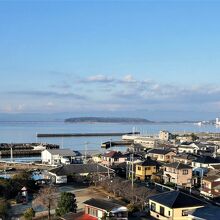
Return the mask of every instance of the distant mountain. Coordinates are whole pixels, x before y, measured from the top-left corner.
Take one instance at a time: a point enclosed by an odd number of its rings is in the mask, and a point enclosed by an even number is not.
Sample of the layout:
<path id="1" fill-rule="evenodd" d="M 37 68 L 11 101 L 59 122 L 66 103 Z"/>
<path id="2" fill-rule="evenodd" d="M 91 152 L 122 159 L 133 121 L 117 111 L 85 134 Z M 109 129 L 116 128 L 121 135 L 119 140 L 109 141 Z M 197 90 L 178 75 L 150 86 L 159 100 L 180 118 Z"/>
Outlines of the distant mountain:
<path id="1" fill-rule="evenodd" d="M 80 123 L 78 122 L 85 123 L 153 123 L 155 122 L 146 119 L 140 118 L 131 118 L 113 117 L 74 117 L 76 118 L 71 118 L 65 119 L 65 122 L 74 123 Z"/>

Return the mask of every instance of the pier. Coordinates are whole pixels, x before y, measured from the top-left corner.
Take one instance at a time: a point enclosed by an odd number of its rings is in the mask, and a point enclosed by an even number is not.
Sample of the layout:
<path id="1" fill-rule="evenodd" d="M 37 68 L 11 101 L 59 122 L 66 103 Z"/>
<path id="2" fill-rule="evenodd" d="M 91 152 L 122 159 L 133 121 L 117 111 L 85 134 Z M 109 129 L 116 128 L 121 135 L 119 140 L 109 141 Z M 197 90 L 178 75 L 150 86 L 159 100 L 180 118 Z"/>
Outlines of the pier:
<path id="1" fill-rule="evenodd" d="M 119 136 L 132 134 L 137 135 L 141 133 L 139 132 L 110 132 L 108 133 L 62 133 L 46 134 L 39 133 L 38 132 L 37 137 L 41 138 L 44 137 L 90 137 L 107 136 Z"/>

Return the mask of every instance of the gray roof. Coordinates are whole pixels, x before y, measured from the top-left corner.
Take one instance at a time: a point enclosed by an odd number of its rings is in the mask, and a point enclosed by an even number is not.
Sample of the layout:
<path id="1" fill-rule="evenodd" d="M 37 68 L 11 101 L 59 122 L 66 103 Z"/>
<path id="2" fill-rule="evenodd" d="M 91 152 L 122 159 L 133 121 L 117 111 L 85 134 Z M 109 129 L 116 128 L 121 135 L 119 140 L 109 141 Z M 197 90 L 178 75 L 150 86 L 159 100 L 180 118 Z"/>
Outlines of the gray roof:
<path id="1" fill-rule="evenodd" d="M 105 200 L 103 199 L 98 199 L 92 198 L 84 202 L 84 204 L 95 207 L 108 211 L 108 212 L 116 208 L 118 208 L 125 207 L 112 201 Z"/>
<path id="2" fill-rule="evenodd" d="M 55 168 L 50 170 L 49 172 L 52 173 L 56 174 L 58 176 L 66 176 L 74 174 L 94 173 L 98 172 L 101 173 L 108 173 L 108 168 L 104 166 L 99 164 L 94 163 L 92 164 L 70 164 Z M 113 170 L 109 168 L 109 172 L 111 173 L 115 172 Z"/>
<path id="3" fill-rule="evenodd" d="M 147 153 L 159 154 L 164 155 L 169 153 L 173 151 L 169 149 L 164 149 L 154 148 L 156 149 L 149 150 Z"/>
<path id="4" fill-rule="evenodd" d="M 211 220 L 215 220 L 220 219 L 220 208 L 216 206 L 210 205 L 208 206 L 204 206 L 206 207 L 201 208 L 191 211 L 190 217 L 191 216 L 195 217 L 197 218 Z"/>
<path id="5" fill-rule="evenodd" d="M 192 167 L 186 164 L 185 164 L 178 162 L 174 162 L 172 163 L 164 164 L 165 167 L 169 167 L 177 169 L 191 169 Z"/>
<path id="6" fill-rule="evenodd" d="M 156 195 L 150 196 L 149 199 L 161 204 L 167 207 L 172 208 L 182 208 L 189 207 L 204 206 L 206 203 L 197 198 L 179 191 L 172 191 L 168 192 L 162 193 Z"/>
<path id="7" fill-rule="evenodd" d="M 68 156 L 76 156 L 76 153 L 69 149 L 47 149 L 47 151 L 51 153 L 53 155 Z"/>

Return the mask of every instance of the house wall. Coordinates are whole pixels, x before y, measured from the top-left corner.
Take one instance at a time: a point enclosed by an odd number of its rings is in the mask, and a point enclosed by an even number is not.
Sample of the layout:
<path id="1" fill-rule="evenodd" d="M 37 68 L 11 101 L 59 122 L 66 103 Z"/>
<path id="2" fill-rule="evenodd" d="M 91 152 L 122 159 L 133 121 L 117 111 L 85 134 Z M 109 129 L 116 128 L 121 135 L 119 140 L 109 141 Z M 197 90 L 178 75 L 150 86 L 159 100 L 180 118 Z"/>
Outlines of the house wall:
<path id="1" fill-rule="evenodd" d="M 156 145 L 156 140 L 152 139 L 136 138 L 134 141 L 135 144 L 139 144 L 147 148 L 154 148 Z"/>
<path id="2" fill-rule="evenodd" d="M 191 220 L 192 218 L 190 216 L 189 217 L 187 213 L 193 210 L 200 208 L 204 207 L 203 206 L 199 206 L 197 207 L 191 207 L 181 208 L 177 208 L 173 209 L 173 220 Z M 187 216 L 184 216 L 184 212 L 186 215 Z"/>
<path id="3" fill-rule="evenodd" d="M 207 180 L 203 179 L 202 182 L 202 187 L 200 193 L 206 196 L 211 197 L 219 197 L 220 195 L 220 190 L 218 189 L 214 189 L 214 187 L 219 186 L 220 186 L 220 180 L 218 179 L 211 181 L 212 180 Z"/>
<path id="4" fill-rule="evenodd" d="M 165 220 L 172 219 L 173 213 L 171 208 L 170 210 L 170 208 L 163 205 L 155 202 L 151 200 L 149 200 L 150 210 L 151 210 L 150 213 L 151 216 L 157 219 Z M 164 215 L 160 214 L 160 207 L 163 207 L 164 209 Z M 155 207 L 155 210 L 152 208 Z"/>
<path id="5" fill-rule="evenodd" d="M 102 163 L 103 165 L 107 165 L 110 166 L 114 164 L 117 164 L 122 163 L 126 161 L 126 158 L 125 157 L 117 158 L 104 157 L 103 156 L 101 164 Z"/>
<path id="6" fill-rule="evenodd" d="M 184 216 L 184 213 L 188 214 L 187 213 L 188 211 L 195 210 L 195 209 L 203 207 L 204 206 L 193 207 L 179 208 L 175 208 L 173 209 L 165 206 L 159 203 L 152 201 L 154 200 L 149 200 L 150 208 L 151 209 L 150 214 L 153 217 L 157 219 L 166 220 L 187 220 L 192 219 L 188 216 Z M 164 209 L 164 214 L 163 216 L 160 212 L 160 207 L 163 207 Z M 152 210 L 152 203 L 156 204 L 155 205 L 155 210 Z"/>
<path id="7" fill-rule="evenodd" d="M 170 163 L 173 162 L 173 156 L 176 155 L 174 152 L 170 152 L 165 155 L 152 153 L 148 153 L 150 154 L 148 155 L 154 159 L 158 160 L 156 161 L 166 162 Z"/>
<path id="8" fill-rule="evenodd" d="M 164 170 L 164 181 L 165 183 L 169 182 L 169 181 L 181 186 L 186 187 L 191 187 L 192 183 L 192 169 L 177 169 L 169 167 L 165 167 Z M 170 175 L 170 178 L 167 176 Z"/>
<path id="9" fill-rule="evenodd" d="M 189 147 L 179 146 L 178 148 L 178 152 L 181 153 L 185 153 L 183 152 L 188 153 L 193 153 L 191 154 L 196 153 L 197 153 L 197 149 L 193 148 L 194 147 Z"/>
<path id="10" fill-rule="evenodd" d="M 135 174 L 137 178 L 140 178 L 140 180 L 145 180 L 145 176 L 150 176 L 154 173 L 156 172 L 156 166 L 146 166 L 136 165 L 136 169 Z"/>

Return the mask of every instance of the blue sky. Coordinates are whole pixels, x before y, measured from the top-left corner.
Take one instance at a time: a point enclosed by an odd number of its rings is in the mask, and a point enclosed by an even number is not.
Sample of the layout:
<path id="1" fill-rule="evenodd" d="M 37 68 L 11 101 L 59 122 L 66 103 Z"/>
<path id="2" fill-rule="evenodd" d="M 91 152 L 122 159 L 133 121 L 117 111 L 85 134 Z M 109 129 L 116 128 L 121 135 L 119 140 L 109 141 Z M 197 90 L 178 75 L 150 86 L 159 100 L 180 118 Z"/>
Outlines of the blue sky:
<path id="1" fill-rule="evenodd" d="M 220 110 L 220 12 L 220 1 L 123 1 L 18 1 L 0 2 L 0 73 L 1 77 L 0 98 L 0 113 L 58 113 L 67 112 L 76 115 L 114 115 L 139 116 L 151 119 L 193 119 L 214 117 L 218 115 Z"/>

